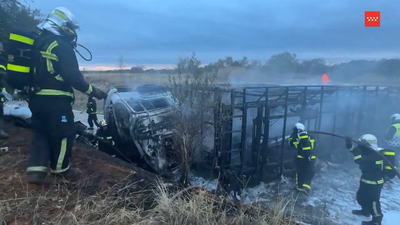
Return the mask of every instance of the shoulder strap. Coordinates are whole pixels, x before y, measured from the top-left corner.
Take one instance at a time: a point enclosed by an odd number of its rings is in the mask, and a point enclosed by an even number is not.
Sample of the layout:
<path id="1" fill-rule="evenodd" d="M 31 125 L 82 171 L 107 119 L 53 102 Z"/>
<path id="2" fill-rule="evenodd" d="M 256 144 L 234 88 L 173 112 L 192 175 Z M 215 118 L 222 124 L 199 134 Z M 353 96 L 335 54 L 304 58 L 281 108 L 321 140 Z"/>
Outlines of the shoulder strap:
<path id="1" fill-rule="evenodd" d="M 42 68 L 44 64 L 43 62 L 44 58 L 42 56 L 40 52 L 41 51 L 45 50 L 49 44 L 48 41 L 51 37 L 51 35 L 47 35 L 43 33 L 40 33 L 35 40 L 34 47 L 35 55 L 33 64 L 34 66 L 34 73 L 32 77 L 32 83 L 35 90 L 39 92 L 40 88 L 37 84 L 37 81 L 41 79 L 41 71 L 45 68 Z"/>

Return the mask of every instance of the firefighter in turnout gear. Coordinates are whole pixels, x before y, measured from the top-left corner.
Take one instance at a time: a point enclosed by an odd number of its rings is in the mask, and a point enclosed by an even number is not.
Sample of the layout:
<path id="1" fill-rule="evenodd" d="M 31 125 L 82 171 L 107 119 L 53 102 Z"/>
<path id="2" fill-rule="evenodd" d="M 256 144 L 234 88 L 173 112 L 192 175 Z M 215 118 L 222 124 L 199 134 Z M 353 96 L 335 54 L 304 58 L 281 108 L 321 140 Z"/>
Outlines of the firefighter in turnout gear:
<path id="1" fill-rule="evenodd" d="M 111 129 L 109 129 L 108 125 L 104 119 L 100 121 L 100 129 L 97 131 L 96 136 L 104 141 L 98 141 L 98 149 L 101 151 L 111 155 L 115 155 L 116 153 L 112 147 L 113 146 L 115 146 L 114 138 L 112 133 Z"/>
<path id="2" fill-rule="evenodd" d="M 94 128 L 93 129 L 94 124 L 98 127 L 100 127 L 99 122 L 98 124 L 97 111 L 97 107 L 96 100 L 91 96 L 89 96 L 87 104 L 87 108 L 88 118 L 89 130 L 93 130 Z"/>
<path id="3" fill-rule="evenodd" d="M 5 92 L 6 88 L 5 86 L 6 67 L 6 61 L 5 56 L 3 52 L 3 46 L 1 42 L 0 43 L 0 138 L 2 139 L 6 139 L 10 136 L 4 131 L 4 114 L 3 105 L 5 101 L 5 97 L 2 91 L 4 90 Z"/>
<path id="4" fill-rule="evenodd" d="M 383 149 L 383 150 L 378 151 L 383 155 L 384 155 L 386 159 L 390 161 L 395 168 L 393 169 L 391 166 L 387 165 L 384 161 L 384 178 L 385 182 L 390 180 L 396 177 L 396 172 L 395 170 L 397 169 L 396 162 L 396 155 L 394 151 L 392 150 Z"/>
<path id="5" fill-rule="evenodd" d="M 400 114 L 396 113 L 391 116 L 391 124 L 385 135 L 385 140 L 387 144 L 387 147 L 397 153 L 398 156 L 400 153 Z M 400 166 L 400 164 L 399 162 L 395 162 L 395 166 Z"/>
<path id="6" fill-rule="evenodd" d="M 289 145 L 295 147 L 297 150 L 297 156 L 296 163 L 297 167 L 296 178 L 296 189 L 301 192 L 304 192 L 305 194 L 309 194 L 311 190 L 311 182 L 315 174 L 315 165 L 316 157 L 314 153 L 315 140 L 310 136 L 308 134 L 306 130 L 305 131 L 305 126 L 301 123 L 296 123 L 293 128 L 293 131 L 291 135 L 288 140 Z"/>
<path id="7" fill-rule="evenodd" d="M 35 42 L 37 52 L 34 67 L 34 82 L 31 87 L 29 104 L 32 114 L 32 126 L 33 130 L 32 147 L 30 154 L 29 164 L 27 170 L 28 183 L 37 184 L 46 184 L 53 183 L 56 176 L 62 177 L 66 179 L 74 180 L 80 177 L 81 172 L 79 168 L 74 168 L 70 166 L 75 136 L 74 116 L 72 106 L 74 99 L 74 93 L 73 88 L 81 92 L 99 99 L 105 99 L 107 94 L 87 83 L 80 72 L 78 62 L 74 50 L 77 38 L 76 31 L 78 27 L 71 12 L 67 9 L 63 7 L 58 7 L 51 11 L 45 20 L 37 26 L 41 31 Z M 50 171 L 51 175 L 47 177 L 48 165 L 50 163 Z"/>
<path id="8" fill-rule="evenodd" d="M 381 192 L 384 182 L 384 167 L 385 167 L 383 159 L 366 147 L 367 145 L 377 151 L 383 150 L 377 146 L 377 138 L 371 134 L 364 134 L 358 139 L 361 143 L 356 147 L 352 144 L 350 136 L 346 138 L 346 147 L 353 153 L 355 163 L 359 165 L 362 173 L 359 188 L 356 195 L 357 202 L 361 206 L 361 210 L 353 210 L 352 213 L 356 215 L 360 215 L 368 217 L 372 216 L 372 221 L 363 221 L 362 225 L 380 225 L 382 221 L 383 215 L 381 210 L 380 199 Z"/>

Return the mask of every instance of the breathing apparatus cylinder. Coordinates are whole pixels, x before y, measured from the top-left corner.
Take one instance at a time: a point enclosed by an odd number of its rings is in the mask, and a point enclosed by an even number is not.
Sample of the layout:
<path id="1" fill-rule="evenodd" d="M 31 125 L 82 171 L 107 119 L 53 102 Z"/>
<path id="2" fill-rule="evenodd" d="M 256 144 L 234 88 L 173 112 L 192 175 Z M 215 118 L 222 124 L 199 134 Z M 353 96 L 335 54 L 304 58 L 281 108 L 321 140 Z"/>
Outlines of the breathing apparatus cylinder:
<path id="1" fill-rule="evenodd" d="M 7 71 L 6 82 L 13 88 L 17 89 L 22 90 L 28 86 L 30 86 L 33 79 L 34 69 L 34 60 L 35 56 L 34 45 L 37 35 L 33 32 L 16 29 L 13 29 L 10 33 L 8 37 L 7 43 L 5 46 L 5 51 L 7 55 Z"/>

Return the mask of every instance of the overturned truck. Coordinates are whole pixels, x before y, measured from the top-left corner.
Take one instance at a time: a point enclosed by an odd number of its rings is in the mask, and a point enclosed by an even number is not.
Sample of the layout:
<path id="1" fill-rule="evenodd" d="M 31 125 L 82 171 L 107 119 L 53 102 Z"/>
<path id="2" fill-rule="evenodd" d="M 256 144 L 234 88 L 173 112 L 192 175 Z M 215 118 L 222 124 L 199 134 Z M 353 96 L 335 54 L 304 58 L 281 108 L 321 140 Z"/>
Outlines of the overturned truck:
<path id="1" fill-rule="evenodd" d="M 229 89 L 216 87 L 212 89 L 202 90 L 211 93 L 213 105 L 209 110 L 213 113 L 212 121 L 204 121 L 204 124 L 212 124 L 211 137 L 204 139 L 203 158 L 197 161 L 201 171 L 213 171 L 217 174 L 222 174 L 224 183 L 247 183 L 240 180 L 252 178 L 257 181 L 269 181 L 284 175 L 291 176 L 295 170 L 295 164 L 296 150 L 288 146 L 285 142 L 294 123 L 301 122 L 310 130 L 334 132 L 357 137 L 364 133 L 373 133 L 379 138 L 383 136 L 389 124 L 390 115 L 400 111 L 400 107 L 397 103 L 400 99 L 400 87 L 331 85 L 287 86 L 260 84 L 255 85 L 237 85 Z M 127 87 L 116 87 L 111 89 L 104 105 L 105 118 L 110 125 L 118 134 L 122 140 L 118 147 L 126 155 L 131 158 L 141 158 L 153 170 L 158 173 L 179 176 L 181 172 L 177 161 L 172 157 L 168 157 L 173 149 L 170 145 L 173 128 L 168 117 L 173 112 L 172 107 L 176 102 L 168 91 L 159 86 L 147 85 L 134 89 Z M 331 150 L 337 148 L 338 144 L 322 137 L 316 136 L 317 141 L 316 154 L 321 160 L 339 163 L 343 158 L 342 154 Z"/>
<path id="2" fill-rule="evenodd" d="M 111 88 L 108 92 L 108 97 L 104 103 L 104 118 L 112 131 L 118 135 L 116 146 L 126 158 L 128 158 L 135 162 L 147 167 L 156 173 L 170 177 L 179 177 L 180 173 L 179 167 L 179 163 L 175 162 L 170 153 L 172 150 L 172 142 L 171 138 L 172 130 L 171 121 L 168 119 L 172 112 L 172 106 L 176 103 L 171 95 L 158 86 L 150 85 L 145 85 L 134 89 L 124 86 L 118 86 Z"/>

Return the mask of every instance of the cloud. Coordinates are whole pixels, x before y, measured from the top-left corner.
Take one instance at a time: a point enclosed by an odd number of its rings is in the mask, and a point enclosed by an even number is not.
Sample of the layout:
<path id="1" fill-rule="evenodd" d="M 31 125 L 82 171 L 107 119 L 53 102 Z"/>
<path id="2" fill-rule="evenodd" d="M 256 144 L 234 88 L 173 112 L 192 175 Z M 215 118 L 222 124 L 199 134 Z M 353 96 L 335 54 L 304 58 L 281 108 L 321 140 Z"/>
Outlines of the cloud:
<path id="1" fill-rule="evenodd" d="M 118 64 L 118 56 L 123 55 L 127 64 L 168 64 L 176 62 L 177 57 L 196 52 L 201 60 L 210 62 L 228 55 L 239 57 L 245 55 L 250 58 L 266 60 L 271 54 L 288 51 L 297 53 L 301 57 L 321 57 L 331 60 L 346 60 L 360 57 L 364 58 L 393 57 L 400 49 L 399 38 L 397 2 L 393 0 L 380 1 L 370 0 L 328 0 L 324 1 L 310 0 L 301 1 L 283 0 L 240 0 L 219 1 L 203 0 L 192 1 L 180 0 L 137 0 L 133 1 L 119 0 L 89 0 L 83 1 L 61 0 L 57 1 L 39 0 L 33 3 L 33 7 L 40 8 L 45 13 L 58 6 L 65 6 L 73 12 L 81 27 L 79 42 L 89 48 L 94 54 L 93 64 Z M 381 27 L 364 27 L 364 11 L 382 11 Z"/>

